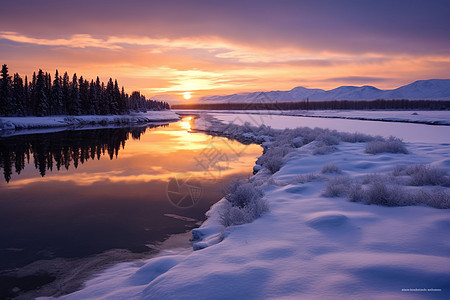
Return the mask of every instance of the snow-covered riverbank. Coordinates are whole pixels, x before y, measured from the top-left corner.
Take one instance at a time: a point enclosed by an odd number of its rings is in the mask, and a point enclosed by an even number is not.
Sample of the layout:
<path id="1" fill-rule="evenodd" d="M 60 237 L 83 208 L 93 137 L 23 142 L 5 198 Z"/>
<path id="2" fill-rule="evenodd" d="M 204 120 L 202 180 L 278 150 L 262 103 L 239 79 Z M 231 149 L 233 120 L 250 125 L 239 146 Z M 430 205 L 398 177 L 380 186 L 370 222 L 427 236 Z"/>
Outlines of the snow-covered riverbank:
<path id="1" fill-rule="evenodd" d="M 189 253 L 173 253 L 148 260 L 117 265 L 87 282 L 85 288 L 62 299 L 178 299 L 182 298 L 199 299 L 359 299 L 365 297 L 372 299 L 444 299 L 450 297 L 449 243 L 450 221 L 448 209 L 439 209 L 424 205 L 392 207 L 366 204 L 383 201 L 418 201 L 432 205 L 437 195 L 449 205 L 448 170 L 450 166 L 450 145 L 446 143 L 406 143 L 407 154 L 400 147 L 400 153 L 367 153 L 368 142 L 352 142 L 335 139 L 316 130 L 319 135 L 310 143 L 304 137 L 295 141 L 296 145 L 281 161 L 281 169 L 273 175 L 264 167 L 251 180 L 261 185 L 269 211 L 251 223 L 227 227 L 223 226 L 224 209 L 229 206 L 224 198 L 209 211 L 209 219 L 195 232 L 197 251 Z M 359 198 L 351 198 L 349 186 L 361 188 Z M 257 131 L 244 136 L 258 138 Z M 344 135 L 346 140 L 351 140 L 352 136 Z M 441 174 L 438 179 L 432 175 Z"/>
<path id="2" fill-rule="evenodd" d="M 68 127 L 72 126 L 93 125 L 120 124 L 131 124 L 151 122 L 157 122 L 179 120 L 179 116 L 174 112 L 170 110 L 165 111 L 149 111 L 145 113 L 131 113 L 127 115 L 94 115 L 72 116 L 68 116 L 64 115 L 60 116 L 32 117 L 0 117 L 0 131 L 5 130 L 26 129 L 47 128 Z"/>

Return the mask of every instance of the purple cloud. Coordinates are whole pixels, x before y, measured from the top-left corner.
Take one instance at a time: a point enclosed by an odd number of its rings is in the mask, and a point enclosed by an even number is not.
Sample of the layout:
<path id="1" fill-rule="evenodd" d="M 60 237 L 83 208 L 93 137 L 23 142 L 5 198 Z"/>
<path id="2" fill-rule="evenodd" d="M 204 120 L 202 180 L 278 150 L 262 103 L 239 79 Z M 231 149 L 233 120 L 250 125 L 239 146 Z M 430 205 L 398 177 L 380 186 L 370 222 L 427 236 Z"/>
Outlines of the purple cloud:
<path id="1" fill-rule="evenodd" d="M 450 2 L 443 0 L 426 1 L 392 0 L 368 1 L 353 0 L 335 1 L 255 1 L 244 0 L 238 1 L 145 1 L 141 0 L 121 1 L 92 1 L 80 0 L 76 2 L 47 0 L 41 1 L 26 1 L 9 1 L 4 4 L 0 27 L 6 31 L 13 31 L 38 37 L 59 37 L 76 34 L 87 34 L 102 36 L 114 34 L 119 35 L 133 34 L 146 36 L 174 38 L 200 36 L 217 36 L 234 42 L 253 45 L 264 48 L 295 47 L 316 51 L 331 51 L 351 53 L 375 52 L 380 53 L 399 53 L 448 54 L 450 43 L 448 32 L 450 25 Z"/>

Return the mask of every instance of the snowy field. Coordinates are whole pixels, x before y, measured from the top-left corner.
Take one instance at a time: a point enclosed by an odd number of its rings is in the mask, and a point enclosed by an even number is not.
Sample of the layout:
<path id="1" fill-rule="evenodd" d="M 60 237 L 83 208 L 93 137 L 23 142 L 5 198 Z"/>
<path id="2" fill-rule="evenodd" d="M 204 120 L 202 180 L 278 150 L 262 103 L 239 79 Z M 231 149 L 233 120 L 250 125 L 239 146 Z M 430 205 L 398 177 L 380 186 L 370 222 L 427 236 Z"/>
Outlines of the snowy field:
<path id="1" fill-rule="evenodd" d="M 200 228 L 193 231 L 195 252 L 171 251 L 150 260 L 119 264 L 87 282 L 85 288 L 61 299 L 312 299 L 450 299 L 450 239 L 450 210 L 434 208 L 450 205 L 450 181 L 448 171 L 450 167 L 450 144 L 448 140 L 444 142 L 420 142 L 399 144 L 397 140 L 362 142 L 357 140 L 370 140 L 367 136 L 343 134 L 320 130 L 306 130 L 307 135 L 291 139 L 284 136 L 291 135 L 293 131 L 286 131 L 278 135 L 278 141 L 286 139 L 296 146 L 277 145 L 274 151 L 277 138 L 252 132 L 239 132 L 235 134 L 265 140 L 266 156 L 274 156 L 289 148 L 279 165 L 280 169 L 273 169 L 267 161 L 249 183 L 264 192 L 259 200 L 267 206 L 267 211 L 250 223 L 225 227 L 224 220 L 230 220 L 229 210 L 235 209 L 225 198 L 213 206 L 208 214 L 209 218 Z M 217 124 L 201 122 L 199 127 L 219 130 Z"/>
<path id="2" fill-rule="evenodd" d="M 129 124 L 164 121 L 179 120 L 179 116 L 173 111 L 149 111 L 145 113 L 133 113 L 126 115 L 95 115 L 73 116 L 57 116 L 35 117 L 0 117 L 0 132 L 9 130 L 22 129 L 51 128 L 65 127 L 100 124 L 104 125 L 107 124 Z"/>

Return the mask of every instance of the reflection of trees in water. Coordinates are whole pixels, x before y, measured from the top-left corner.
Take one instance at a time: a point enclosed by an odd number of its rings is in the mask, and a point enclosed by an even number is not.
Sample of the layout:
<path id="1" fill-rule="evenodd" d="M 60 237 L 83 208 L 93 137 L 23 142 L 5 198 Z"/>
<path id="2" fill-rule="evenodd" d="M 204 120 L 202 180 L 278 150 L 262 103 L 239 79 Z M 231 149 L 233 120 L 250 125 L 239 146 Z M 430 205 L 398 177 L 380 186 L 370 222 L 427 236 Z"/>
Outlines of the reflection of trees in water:
<path id="1" fill-rule="evenodd" d="M 11 178 L 13 167 L 18 175 L 24 169 L 25 165 L 30 163 L 30 159 L 33 158 L 35 167 L 40 173 L 44 177 L 47 170 L 53 171 L 54 168 L 60 171 L 61 167 L 68 169 L 72 163 L 76 169 L 81 162 L 81 164 L 90 159 L 100 159 L 101 156 L 107 154 L 112 159 L 118 155 L 119 149 L 125 147 L 125 142 L 131 135 L 132 139 L 140 139 L 140 136 L 150 127 L 131 127 L 127 128 L 113 128 L 90 130 L 69 130 L 53 133 L 25 135 L 0 138 L 0 168 L 3 168 L 5 181 L 9 182 Z"/>

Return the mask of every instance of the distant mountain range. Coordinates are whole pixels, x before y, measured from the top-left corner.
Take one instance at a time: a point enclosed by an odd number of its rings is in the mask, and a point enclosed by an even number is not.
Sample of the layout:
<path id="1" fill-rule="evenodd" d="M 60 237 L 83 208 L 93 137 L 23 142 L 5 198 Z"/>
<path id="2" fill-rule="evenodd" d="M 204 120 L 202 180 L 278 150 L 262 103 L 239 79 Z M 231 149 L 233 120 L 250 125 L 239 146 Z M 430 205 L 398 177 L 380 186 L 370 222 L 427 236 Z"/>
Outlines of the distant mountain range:
<path id="1" fill-rule="evenodd" d="M 289 91 L 280 91 L 258 92 L 247 93 L 228 95 L 202 97 L 199 101 L 203 103 L 243 103 L 255 101 L 256 102 L 285 102 L 311 100 L 370 100 L 383 99 L 387 100 L 394 99 L 425 100 L 450 100 L 450 79 L 432 79 L 428 80 L 420 80 L 393 90 L 382 90 L 372 86 L 363 86 L 359 87 L 353 86 L 343 86 L 330 90 L 314 89 L 310 89 L 302 87 L 296 87 Z"/>

